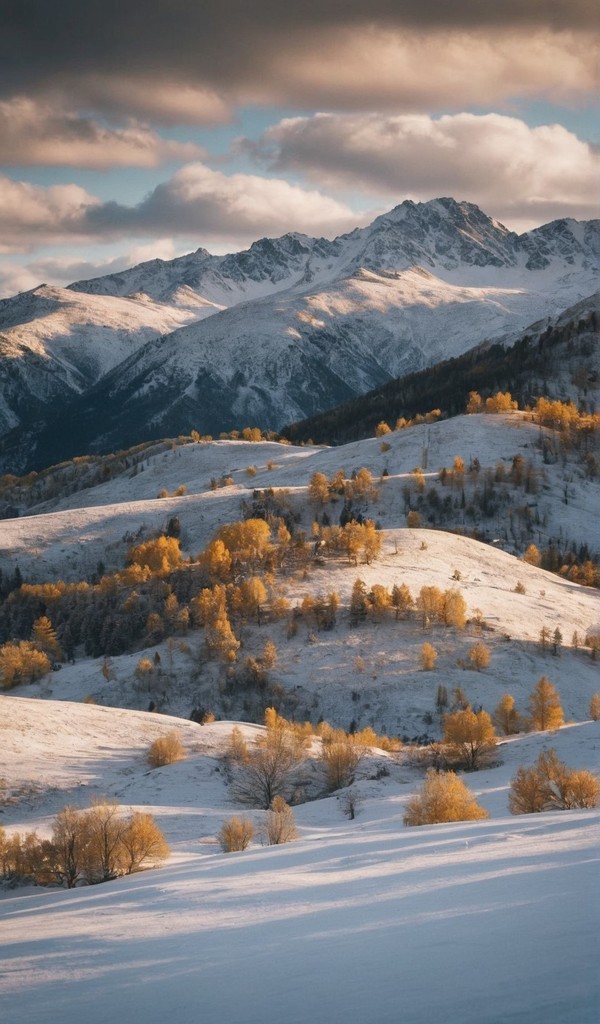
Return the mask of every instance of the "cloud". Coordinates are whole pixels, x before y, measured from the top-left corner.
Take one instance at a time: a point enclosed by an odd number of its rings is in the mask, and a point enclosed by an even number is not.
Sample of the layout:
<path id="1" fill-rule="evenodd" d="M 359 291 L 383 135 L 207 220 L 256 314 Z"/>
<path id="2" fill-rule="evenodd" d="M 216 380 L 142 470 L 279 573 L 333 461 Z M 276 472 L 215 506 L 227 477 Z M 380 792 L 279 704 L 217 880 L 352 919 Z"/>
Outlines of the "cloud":
<path id="1" fill-rule="evenodd" d="M 0 221 L 2 228 L 0 239 L 0 253 L 20 252 L 25 251 L 36 243 L 62 242 L 75 235 L 85 236 L 85 224 L 89 211 L 101 203 L 98 199 L 76 184 L 54 185 L 46 188 L 0 176 Z"/>
<path id="2" fill-rule="evenodd" d="M 77 98 L 82 108 L 120 117 L 130 115 L 166 122 L 206 123 L 225 119 L 236 102 L 312 104 L 343 109 L 426 109 L 426 105 L 461 107 L 522 95 L 577 96 L 594 88 L 598 17 L 594 0 L 507 0 L 494 4 L 485 0 L 454 0 L 446 5 L 434 0 L 319 0 L 287 5 L 278 0 L 209 0 L 201 4 L 194 0 L 133 0 L 126 4 L 112 0 L 61 0 L 60 19 L 47 0 L 13 1 L 3 13 L 3 31 L 0 40 L 0 94 L 6 97 L 49 95 Z"/>
<path id="3" fill-rule="evenodd" d="M 167 182 L 158 186 L 143 202 L 133 208 L 114 203 L 107 203 L 90 210 L 86 219 L 88 224 L 104 234 L 127 231 L 144 235 L 163 231 L 190 236 L 194 233 L 215 238 L 252 241 L 259 235 L 277 235 L 291 230 L 331 235 L 357 225 L 357 215 L 346 205 L 318 191 L 304 189 L 285 180 L 246 174 L 226 174 L 210 169 L 199 162 L 183 167 Z"/>
<path id="4" fill-rule="evenodd" d="M 65 286 L 79 280 L 85 280 L 99 276 L 116 273 L 150 259 L 170 260 L 186 252 L 177 247 L 172 239 L 159 239 L 151 244 L 136 246 L 118 255 L 102 259 L 93 259 L 49 256 L 37 258 L 24 263 L 8 259 L 0 260 L 0 298 L 12 296 L 21 291 L 32 289 L 43 283 L 59 286 Z"/>
<path id="5" fill-rule="evenodd" d="M 486 211 L 519 230 L 562 216 L 593 217 L 597 214 L 597 184 L 600 179 L 600 152 L 558 124 L 532 128 L 519 119 L 497 114 L 477 116 L 466 112 L 434 119 L 425 115 L 340 115 L 326 114 L 286 119 L 265 131 L 257 144 L 244 141 L 240 144 L 276 172 L 299 172 L 334 193 L 350 189 L 396 200 L 400 198 L 427 199 L 444 194 L 476 202 Z"/>
<path id="6" fill-rule="evenodd" d="M 139 205 L 127 206 L 114 202 L 102 202 L 75 184 L 44 188 L 0 177 L 0 220 L 3 224 L 2 252 L 25 251 L 35 243 L 82 242 L 162 235 L 196 239 L 198 244 L 226 244 L 238 249 L 263 235 L 278 235 L 293 230 L 332 236 L 365 221 L 345 204 L 316 190 L 305 189 L 281 179 L 245 174 L 226 175 L 197 162 L 182 168 L 167 181 L 159 185 Z"/>
<path id="7" fill-rule="evenodd" d="M 0 103 L 0 162 L 6 165 L 29 165 L 72 166 L 101 169 L 118 166 L 155 167 L 167 160 L 189 160 L 203 155 L 203 150 L 192 144 L 165 140 L 144 125 L 135 124 L 119 129 L 105 127 L 88 117 L 82 117 L 49 104 L 20 97 Z"/>

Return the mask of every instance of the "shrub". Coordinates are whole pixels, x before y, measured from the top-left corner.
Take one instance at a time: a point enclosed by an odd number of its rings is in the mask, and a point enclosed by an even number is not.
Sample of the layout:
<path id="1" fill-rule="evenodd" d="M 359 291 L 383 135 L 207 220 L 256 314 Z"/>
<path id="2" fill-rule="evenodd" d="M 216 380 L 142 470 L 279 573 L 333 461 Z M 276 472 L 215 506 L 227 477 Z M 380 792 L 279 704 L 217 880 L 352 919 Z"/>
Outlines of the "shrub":
<path id="1" fill-rule="evenodd" d="M 600 693 L 594 693 L 590 701 L 589 708 L 589 714 L 590 718 L 594 721 L 600 720 Z"/>
<path id="2" fill-rule="evenodd" d="M 148 761 L 152 768 L 160 767 L 174 763 L 185 758 L 185 751 L 181 741 L 177 732 L 173 730 L 164 736 L 157 739 L 152 743 L 148 752 Z"/>
<path id="3" fill-rule="evenodd" d="M 356 770 L 365 756 L 366 748 L 356 737 L 346 734 L 342 731 L 332 731 L 330 736 L 323 737 L 321 757 L 325 768 L 328 790 L 333 791 L 350 785 L 354 780 Z"/>
<path id="4" fill-rule="evenodd" d="M 254 827 L 251 821 L 234 816 L 226 821 L 222 826 L 218 835 L 218 839 L 222 849 L 225 852 L 237 852 L 245 850 L 253 839 L 255 831 Z"/>
<path id="5" fill-rule="evenodd" d="M 426 642 L 421 647 L 420 656 L 420 664 L 423 671 L 429 671 L 433 670 L 438 656 L 437 652 L 432 645 Z"/>
<path id="6" fill-rule="evenodd" d="M 521 766 L 512 781 L 509 793 L 509 807 L 512 814 L 536 813 L 545 811 L 596 807 L 600 801 L 600 780 L 590 772 L 582 770 L 573 770 L 559 760 L 554 749 L 540 754 L 536 763 L 528 768 Z"/>
<path id="7" fill-rule="evenodd" d="M 429 768 L 421 792 L 409 799 L 403 821 L 405 825 L 412 826 L 459 821 L 478 820 L 489 817 L 488 812 L 478 804 L 470 790 L 453 772 L 439 773 Z"/>
<path id="8" fill-rule="evenodd" d="M 122 861 L 127 874 L 139 871 L 144 863 L 150 861 L 155 862 L 163 860 L 169 855 L 169 847 L 163 834 L 152 815 L 148 813 L 134 812 L 126 821 L 126 826 L 121 836 L 122 854 Z"/>
<path id="9" fill-rule="evenodd" d="M 490 652 L 488 647 L 481 642 L 478 642 L 469 649 L 468 656 L 469 663 L 476 671 L 480 671 L 488 666 L 490 661 Z"/>
<path id="10" fill-rule="evenodd" d="M 281 796 L 276 796 L 272 802 L 271 807 L 268 812 L 264 828 L 264 835 L 267 845 L 277 845 L 289 842 L 298 838 L 298 831 L 296 827 L 293 810 Z"/>

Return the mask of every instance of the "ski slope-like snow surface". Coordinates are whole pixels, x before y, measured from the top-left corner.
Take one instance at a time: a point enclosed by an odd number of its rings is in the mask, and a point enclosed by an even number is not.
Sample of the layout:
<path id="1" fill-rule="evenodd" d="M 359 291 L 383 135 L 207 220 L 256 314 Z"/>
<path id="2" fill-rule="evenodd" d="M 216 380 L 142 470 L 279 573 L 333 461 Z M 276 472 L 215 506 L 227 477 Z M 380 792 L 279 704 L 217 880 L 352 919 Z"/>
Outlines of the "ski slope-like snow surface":
<path id="1" fill-rule="evenodd" d="M 514 738 L 500 747 L 501 764 L 465 778 L 490 815 L 488 821 L 408 829 L 401 824 L 406 799 L 417 785 L 417 775 L 398 756 L 388 758 L 389 777 L 357 782 L 363 800 L 356 820 L 346 821 L 334 796 L 295 808 L 301 838 L 285 847 L 262 847 L 256 842 L 243 854 L 221 854 L 214 838 L 220 822 L 234 812 L 217 759 L 233 723 L 205 726 L 128 711 L 3 696 L 0 701 L 4 761 L 9 783 L 34 777 L 40 788 L 27 787 L 2 816 L 7 828 L 48 830 L 52 814 L 67 800 L 81 806 L 93 795 L 115 796 L 123 805 L 152 811 L 171 844 L 172 856 L 162 868 L 86 889 L 5 891 L 0 904 L 0 1010 L 3 1020 L 25 1024 L 107 1024 L 119 1018 L 158 1024 L 166 1019 L 256 1024 L 284 1019 L 294 1024 L 397 1020 L 425 1024 L 435 1019 L 464 1024 L 595 1024 L 598 1018 L 598 920 L 600 812 L 578 811 L 511 817 L 507 812 L 507 787 L 518 763 L 530 763 L 551 744 L 571 767 L 599 768 L 600 723 L 582 723 L 555 732 Z M 188 750 L 188 760 L 150 772 L 142 752 L 166 725 L 176 727 Z M 264 812 L 249 811 L 258 826 Z"/>

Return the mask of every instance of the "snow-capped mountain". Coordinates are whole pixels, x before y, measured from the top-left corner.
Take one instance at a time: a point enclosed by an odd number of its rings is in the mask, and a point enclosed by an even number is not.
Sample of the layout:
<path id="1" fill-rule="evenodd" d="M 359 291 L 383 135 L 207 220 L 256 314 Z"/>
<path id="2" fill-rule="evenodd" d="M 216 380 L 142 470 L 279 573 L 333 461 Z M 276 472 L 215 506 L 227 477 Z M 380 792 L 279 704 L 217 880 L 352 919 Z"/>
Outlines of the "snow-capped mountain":
<path id="1" fill-rule="evenodd" d="M 408 200 L 369 225 L 330 241 L 297 234 L 257 241 L 246 252 L 214 257 L 202 249 L 170 262 L 155 260 L 121 273 L 75 284 L 63 293 L 90 310 L 88 324 L 94 322 L 94 303 L 127 304 L 136 310 L 152 310 L 153 336 L 140 345 L 141 325 L 127 352 L 112 343 L 111 358 L 95 356 L 105 373 L 75 387 L 66 370 L 80 372 L 106 343 L 84 327 L 70 330 L 70 346 L 60 382 L 81 394 L 50 426 L 58 443 L 50 454 L 54 458 L 77 453 L 66 441 L 75 437 L 81 450 L 108 450 L 161 434 L 198 431 L 214 433 L 253 423 L 274 429 L 320 411 L 396 377 L 459 354 L 482 341 L 516 336 L 531 322 L 554 315 L 595 290 L 600 259 L 600 222 L 557 221 L 518 237 L 471 204 L 443 198 L 419 205 Z M 0 331 L 5 317 L 21 339 L 41 337 L 46 329 L 42 315 L 26 310 L 18 321 L 17 298 L 0 306 Z"/>
<path id="2" fill-rule="evenodd" d="M 570 278 L 569 270 L 584 271 L 589 281 L 600 260 L 600 222 L 556 221 L 519 236 L 492 219 L 473 204 L 445 198 L 419 204 L 408 200 L 366 226 L 332 240 L 295 233 L 255 242 L 247 251 L 221 256 L 212 256 L 204 249 L 170 261 L 154 260 L 119 273 L 72 284 L 71 289 L 89 294 L 124 296 L 142 291 L 159 302 L 192 306 L 200 301 L 225 306 L 286 290 L 300 292 L 352 276 L 358 269 L 403 271 L 420 265 L 444 281 L 475 286 L 496 283 L 497 272 L 502 270 L 506 284 L 517 285 L 524 271 L 547 271 L 550 278 Z M 592 291 L 593 287 L 582 287 L 582 296 Z M 545 285 L 536 278 L 529 286 Z"/>
<path id="3" fill-rule="evenodd" d="M 0 434 L 45 412 L 56 403 L 62 403 L 85 391 L 114 367 L 151 339 L 170 332 L 203 314 L 157 303 L 145 293 L 123 297 L 81 294 L 61 288 L 42 285 L 37 288 L 0 302 Z"/>

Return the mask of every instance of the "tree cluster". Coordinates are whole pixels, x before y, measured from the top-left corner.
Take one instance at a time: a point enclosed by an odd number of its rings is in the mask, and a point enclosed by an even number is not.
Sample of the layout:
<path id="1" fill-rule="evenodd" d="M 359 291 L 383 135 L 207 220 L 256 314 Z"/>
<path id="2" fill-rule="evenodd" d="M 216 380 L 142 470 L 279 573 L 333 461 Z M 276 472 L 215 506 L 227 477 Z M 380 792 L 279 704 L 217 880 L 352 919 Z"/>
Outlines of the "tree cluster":
<path id="1" fill-rule="evenodd" d="M 0 862 L 4 878 L 23 880 L 31 879 L 41 885 L 57 884 L 72 888 L 81 880 L 94 884 L 137 871 L 146 866 L 155 865 L 169 856 L 169 849 L 163 834 L 150 814 L 136 811 L 124 817 L 118 804 L 109 800 L 96 800 L 88 810 L 80 810 L 68 805 L 53 820 L 51 839 L 42 839 L 34 832 L 22 836 L 18 833 L 8 836 L 0 828 Z"/>

